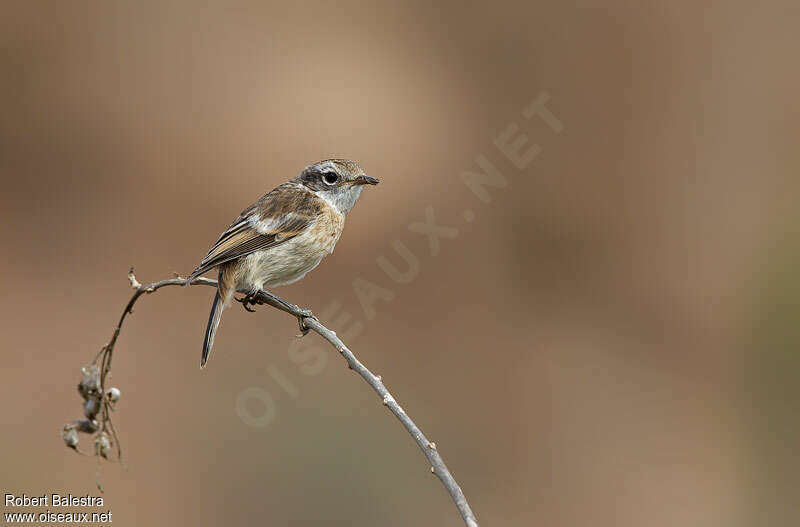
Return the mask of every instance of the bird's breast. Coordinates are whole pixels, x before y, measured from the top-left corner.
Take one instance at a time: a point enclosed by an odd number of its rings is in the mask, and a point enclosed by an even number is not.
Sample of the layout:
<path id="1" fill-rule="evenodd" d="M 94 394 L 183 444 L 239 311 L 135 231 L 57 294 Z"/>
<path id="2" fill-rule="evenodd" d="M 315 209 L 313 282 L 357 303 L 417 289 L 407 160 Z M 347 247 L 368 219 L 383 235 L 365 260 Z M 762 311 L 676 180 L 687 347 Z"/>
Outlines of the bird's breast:
<path id="1" fill-rule="evenodd" d="M 324 206 L 314 223 L 307 231 L 309 238 L 308 242 L 313 245 L 318 246 L 323 251 L 327 253 L 332 253 L 337 242 L 342 232 L 344 223 L 344 216 L 329 206 Z"/>

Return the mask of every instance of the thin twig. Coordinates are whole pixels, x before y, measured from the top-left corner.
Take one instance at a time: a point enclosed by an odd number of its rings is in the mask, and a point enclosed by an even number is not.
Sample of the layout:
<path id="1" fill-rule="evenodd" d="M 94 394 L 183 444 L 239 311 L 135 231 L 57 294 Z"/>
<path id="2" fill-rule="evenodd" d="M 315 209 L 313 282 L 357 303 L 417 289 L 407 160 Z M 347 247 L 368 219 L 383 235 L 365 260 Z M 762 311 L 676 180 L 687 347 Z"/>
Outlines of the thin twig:
<path id="1" fill-rule="evenodd" d="M 326 327 L 308 310 L 290 303 L 268 291 L 259 291 L 253 298 L 259 303 L 264 303 L 298 318 L 301 323 L 301 330 L 313 330 L 332 345 L 343 357 L 350 368 L 358 373 L 373 389 L 413 438 L 429 462 L 432 471 L 440 480 L 449 493 L 460 513 L 467 527 L 478 527 L 477 521 L 460 487 L 451 474 L 441 457 L 434 442 L 430 442 L 387 389 L 379 376 L 375 375 L 358 360 L 353 353 L 339 338 L 335 332 Z M 109 342 L 101 351 L 95 361 L 102 355 L 101 390 L 105 394 L 105 379 L 110 370 L 113 349 L 127 315 L 132 313 L 134 305 L 143 294 L 154 292 L 163 287 L 177 285 L 187 285 L 186 279 L 177 277 L 143 285 L 137 281 L 131 268 L 128 278 L 135 292 L 125 308 Z M 190 285 L 203 285 L 216 287 L 218 281 L 201 277 L 193 280 Z M 107 404 L 103 404 L 103 431 L 107 422 L 116 439 L 116 433 L 111 423 Z M 116 440 L 118 455 L 121 461 L 121 450 Z"/>
<path id="2" fill-rule="evenodd" d="M 428 460 L 431 466 L 431 471 L 441 480 L 457 507 L 467 527 L 478 527 L 477 521 L 460 487 L 451 474 L 441 457 L 435 444 L 428 440 L 383 384 L 381 378 L 375 375 L 358 360 L 352 352 L 338 337 L 335 333 L 321 324 L 318 320 L 310 318 L 304 318 L 304 322 L 307 327 L 320 335 L 338 350 L 347 362 L 351 369 L 357 372 L 373 389 L 382 399 L 384 405 L 388 407 L 412 437 Z"/>

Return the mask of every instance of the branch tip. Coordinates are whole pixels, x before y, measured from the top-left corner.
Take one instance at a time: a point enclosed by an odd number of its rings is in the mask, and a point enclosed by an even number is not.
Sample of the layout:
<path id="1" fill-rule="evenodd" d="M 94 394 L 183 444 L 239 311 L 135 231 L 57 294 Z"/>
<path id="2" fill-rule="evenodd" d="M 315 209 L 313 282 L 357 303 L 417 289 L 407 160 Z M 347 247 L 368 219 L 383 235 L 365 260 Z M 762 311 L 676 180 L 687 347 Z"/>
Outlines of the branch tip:
<path id="1" fill-rule="evenodd" d="M 134 267 L 132 266 L 129 271 L 128 276 L 129 281 L 132 289 L 139 289 L 142 285 L 143 284 L 139 283 L 135 276 L 134 271 Z"/>

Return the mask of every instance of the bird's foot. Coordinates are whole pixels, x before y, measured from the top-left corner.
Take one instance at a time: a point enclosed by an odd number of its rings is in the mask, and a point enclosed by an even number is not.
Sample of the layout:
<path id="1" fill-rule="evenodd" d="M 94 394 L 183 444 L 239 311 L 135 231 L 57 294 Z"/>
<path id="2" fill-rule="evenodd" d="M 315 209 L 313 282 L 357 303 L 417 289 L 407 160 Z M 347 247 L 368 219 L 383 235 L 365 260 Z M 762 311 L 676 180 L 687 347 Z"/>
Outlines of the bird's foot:
<path id="1" fill-rule="evenodd" d="M 251 293 L 247 293 L 244 297 L 240 298 L 236 298 L 235 300 L 241 303 L 246 311 L 251 312 L 251 313 L 256 311 L 248 306 L 252 305 L 254 306 L 264 304 L 260 301 L 255 298 L 255 296 Z"/>
<path id="2" fill-rule="evenodd" d="M 301 333 L 297 336 L 298 338 L 307 335 L 310 330 L 306 325 L 304 320 L 307 318 L 313 319 L 313 320 L 318 322 L 318 320 L 311 310 L 302 308 L 300 308 L 300 313 L 297 317 L 299 328 Z"/>

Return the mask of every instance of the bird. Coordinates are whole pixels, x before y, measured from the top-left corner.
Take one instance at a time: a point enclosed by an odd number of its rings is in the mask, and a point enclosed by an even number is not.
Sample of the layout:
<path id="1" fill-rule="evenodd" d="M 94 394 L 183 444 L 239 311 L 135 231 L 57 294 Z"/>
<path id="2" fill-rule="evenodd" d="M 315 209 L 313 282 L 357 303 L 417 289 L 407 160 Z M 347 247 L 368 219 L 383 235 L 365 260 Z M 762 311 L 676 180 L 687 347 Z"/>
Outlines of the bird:
<path id="1" fill-rule="evenodd" d="M 201 275 L 213 269 L 218 270 L 218 284 L 204 336 L 201 358 L 201 369 L 206 366 L 223 310 L 231 304 L 235 293 L 243 293 L 246 297 L 239 299 L 249 311 L 248 304 L 260 303 L 253 298 L 265 289 L 295 283 L 317 266 L 326 255 L 332 253 L 342 233 L 346 216 L 356 203 L 365 185 L 377 185 L 380 180 L 366 175 L 364 171 L 356 162 L 345 159 L 327 159 L 306 166 L 297 177 L 279 185 L 243 211 L 220 236 L 199 264 L 186 279 L 186 286 Z M 280 297 L 267 293 L 281 301 Z"/>

